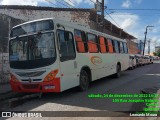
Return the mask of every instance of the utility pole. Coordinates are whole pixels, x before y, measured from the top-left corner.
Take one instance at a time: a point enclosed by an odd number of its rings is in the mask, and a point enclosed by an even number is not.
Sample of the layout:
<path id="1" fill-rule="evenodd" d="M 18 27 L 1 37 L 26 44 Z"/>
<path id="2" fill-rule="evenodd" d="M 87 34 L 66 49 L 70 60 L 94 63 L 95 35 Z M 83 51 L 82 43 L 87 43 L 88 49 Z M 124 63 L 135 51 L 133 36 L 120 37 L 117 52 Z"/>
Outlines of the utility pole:
<path id="1" fill-rule="evenodd" d="M 104 17 L 104 8 L 105 10 L 104 5 L 104 0 L 101 0 L 101 2 L 98 0 L 96 0 L 95 8 L 97 12 L 101 12 L 101 22 L 103 25 Z M 97 24 L 98 22 L 98 13 L 97 15 Z"/>
<path id="2" fill-rule="evenodd" d="M 150 55 L 150 39 L 148 42 L 148 55 Z"/>
<path id="3" fill-rule="evenodd" d="M 146 41 L 147 31 L 149 27 L 155 27 L 153 26 L 146 26 L 146 30 L 144 34 L 145 34 L 144 45 L 143 52 L 143 56 L 144 54 Z"/>
<path id="4" fill-rule="evenodd" d="M 96 6 L 95 4 L 96 12 L 96 21 L 98 24 L 98 16 L 97 11 L 98 13 L 97 6 L 97 5 L 99 1 L 97 0 L 96 1 Z"/>
<path id="5" fill-rule="evenodd" d="M 141 53 L 141 39 L 140 41 L 140 55 Z"/>
<path id="6" fill-rule="evenodd" d="M 102 10 L 101 12 L 102 24 L 104 20 L 104 0 L 102 0 Z"/>
<path id="7" fill-rule="evenodd" d="M 145 47 L 146 39 L 147 31 L 148 25 L 146 28 L 145 34 L 144 32 L 145 36 L 144 43 L 143 54 L 144 56 Z"/>

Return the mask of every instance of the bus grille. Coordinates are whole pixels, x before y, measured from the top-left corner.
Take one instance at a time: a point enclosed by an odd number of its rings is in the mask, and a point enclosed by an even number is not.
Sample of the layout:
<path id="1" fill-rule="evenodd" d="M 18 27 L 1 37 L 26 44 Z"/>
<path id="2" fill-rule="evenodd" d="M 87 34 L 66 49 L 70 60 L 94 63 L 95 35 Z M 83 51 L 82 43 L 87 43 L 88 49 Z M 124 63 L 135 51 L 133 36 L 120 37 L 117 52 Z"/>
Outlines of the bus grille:
<path id="1" fill-rule="evenodd" d="M 33 77 L 40 76 L 47 71 L 37 71 L 35 72 L 27 72 L 29 73 L 21 72 L 17 72 L 16 74 L 22 77 Z"/>
<path id="2" fill-rule="evenodd" d="M 22 85 L 24 89 L 37 89 L 38 88 L 38 84 L 32 84 L 24 85 L 25 84 Z"/>
<path id="3" fill-rule="evenodd" d="M 43 79 L 34 79 L 31 81 L 41 81 Z M 29 82 L 29 79 L 22 79 L 22 81 L 27 82 Z"/>

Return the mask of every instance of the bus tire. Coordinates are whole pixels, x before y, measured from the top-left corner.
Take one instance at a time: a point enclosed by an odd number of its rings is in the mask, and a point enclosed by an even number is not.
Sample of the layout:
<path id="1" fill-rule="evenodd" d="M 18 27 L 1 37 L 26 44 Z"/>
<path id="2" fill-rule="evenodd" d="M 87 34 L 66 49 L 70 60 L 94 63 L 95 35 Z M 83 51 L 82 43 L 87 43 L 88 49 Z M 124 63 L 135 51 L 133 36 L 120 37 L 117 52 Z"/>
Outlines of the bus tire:
<path id="1" fill-rule="evenodd" d="M 121 68 L 120 64 L 117 64 L 116 71 L 115 78 L 119 78 L 120 76 Z"/>
<path id="2" fill-rule="evenodd" d="M 80 83 L 79 87 L 81 91 L 86 91 L 88 89 L 89 85 L 90 81 L 89 83 L 89 76 L 87 72 L 85 71 L 87 70 L 81 70 L 80 75 Z"/>
<path id="3" fill-rule="evenodd" d="M 132 66 L 131 69 L 132 71 L 134 68 L 134 66 Z"/>

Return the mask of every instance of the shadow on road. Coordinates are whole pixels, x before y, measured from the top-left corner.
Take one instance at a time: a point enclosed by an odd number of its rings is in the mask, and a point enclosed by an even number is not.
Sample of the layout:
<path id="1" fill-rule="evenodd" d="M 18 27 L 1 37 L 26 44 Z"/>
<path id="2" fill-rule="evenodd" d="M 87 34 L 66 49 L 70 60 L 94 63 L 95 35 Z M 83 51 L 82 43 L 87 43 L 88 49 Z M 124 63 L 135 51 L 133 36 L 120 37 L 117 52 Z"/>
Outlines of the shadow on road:
<path id="1" fill-rule="evenodd" d="M 150 88 L 154 87 L 160 83 L 159 78 L 158 76 L 148 76 L 145 74 L 149 74 L 153 72 L 158 74 L 159 72 L 160 64 L 151 64 L 153 65 L 149 65 L 132 70 L 122 72 L 122 75 L 120 79 L 116 79 L 111 76 L 92 82 L 92 83 L 88 91 L 82 92 L 78 91 L 77 88 L 73 88 L 68 90 L 61 93 L 47 93 L 43 94 L 42 98 L 36 99 L 35 99 L 15 108 L 8 108 L 9 110 L 18 111 L 27 111 L 35 109 L 38 107 L 38 109 L 43 111 L 45 109 L 41 109 L 42 106 L 43 108 L 46 104 L 50 104 L 48 109 L 46 108 L 45 107 L 46 112 L 47 110 L 51 111 L 58 110 L 63 111 L 67 110 L 66 108 L 55 108 L 58 104 L 62 106 L 66 106 L 67 105 L 74 108 L 75 111 L 79 110 L 75 107 L 82 107 L 90 109 L 98 110 L 117 111 L 121 111 L 125 112 L 127 111 L 131 111 L 139 109 L 138 106 L 136 109 L 135 104 L 131 103 L 112 103 L 113 99 L 109 98 L 88 98 L 88 94 L 94 93 L 95 94 L 138 94 L 142 92 L 140 91 L 146 88 Z M 80 110 L 84 111 L 82 110 L 84 109 L 79 109 Z M 133 98 L 129 98 L 127 99 L 131 99 Z M 70 109 L 72 108 L 68 109 L 69 110 L 72 110 Z"/>

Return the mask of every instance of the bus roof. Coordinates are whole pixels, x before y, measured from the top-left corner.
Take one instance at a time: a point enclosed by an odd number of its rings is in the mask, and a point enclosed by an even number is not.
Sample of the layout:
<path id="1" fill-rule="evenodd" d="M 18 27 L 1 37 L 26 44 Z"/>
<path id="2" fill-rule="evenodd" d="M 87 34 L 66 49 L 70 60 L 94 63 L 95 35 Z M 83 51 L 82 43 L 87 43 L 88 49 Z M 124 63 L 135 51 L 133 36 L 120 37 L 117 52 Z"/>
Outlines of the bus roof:
<path id="1" fill-rule="evenodd" d="M 107 33 L 103 33 L 92 29 L 90 29 L 82 25 L 67 21 L 61 20 L 62 19 L 48 18 L 44 18 L 42 19 L 38 19 L 31 21 L 25 22 L 21 24 L 14 26 L 12 29 L 20 26 L 34 22 L 36 22 L 46 20 L 52 20 L 55 22 L 53 23 L 59 24 L 73 28 L 80 30 L 85 30 L 85 31 L 90 33 L 90 32 L 95 34 L 100 35 L 104 37 L 110 38 L 111 39 L 115 39 L 121 41 L 125 42 L 124 41 L 126 40 L 119 38 L 118 38 L 114 36 L 108 35 Z"/>
<path id="2" fill-rule="evenodd" d="M 106 37 L 111 39 L 115 39 L 120 41 L 124 41 L 122 42 L 126 41 L 120 38 L 118 38 L 114 36 L 108 35 L 107 33 L 103 33 L 92 29 L 90 29 L 82 25 L 81 25 L 71 22 L 58 19 L 54 19 L 54 22 L 59 23 L 59 24 L 67 26 L 73 28 L 80 30 L 85 30 L 87 32 L 102 35 L 100 36 Z"/>
<path id="3" fill-rule="evenodd" d="M 20 26 L 34 22 L 36 22 L 44 20 L 53 20 L 53 18 L 44 18 L 42 19 L 38 19 L 30 21 L 25 22 L 21 24 L 15 25 L 17 26 L 12 27 L 12 29 Z"/>

